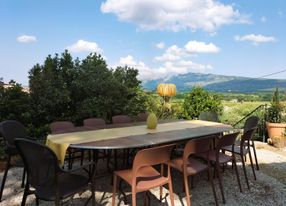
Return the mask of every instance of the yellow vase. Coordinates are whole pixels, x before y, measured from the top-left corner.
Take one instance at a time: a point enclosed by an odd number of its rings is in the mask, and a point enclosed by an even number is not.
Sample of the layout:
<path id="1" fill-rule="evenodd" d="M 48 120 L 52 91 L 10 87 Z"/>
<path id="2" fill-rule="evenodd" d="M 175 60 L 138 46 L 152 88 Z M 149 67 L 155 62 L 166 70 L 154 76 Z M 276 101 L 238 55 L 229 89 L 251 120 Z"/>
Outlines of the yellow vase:
<path id="1" fill-rule="evenodd" d="M 155 129 L 157 125 L 158 121 L 156 115 L 154 113 L 150 113 L 148 116 L 147 121 L 147 128 L 150 129 Z"/>

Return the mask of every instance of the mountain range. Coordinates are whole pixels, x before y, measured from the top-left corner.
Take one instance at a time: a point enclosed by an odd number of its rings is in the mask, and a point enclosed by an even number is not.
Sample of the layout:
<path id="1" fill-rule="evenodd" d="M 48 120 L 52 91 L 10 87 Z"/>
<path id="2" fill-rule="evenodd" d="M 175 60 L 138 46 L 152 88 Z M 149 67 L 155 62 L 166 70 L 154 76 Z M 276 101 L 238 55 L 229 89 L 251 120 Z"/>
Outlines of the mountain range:
<path id="1" fill-rule="evenodd" d="M 284 90 L 286 87 L 286 80 L 278 79 L 254 78 L 234 76 L 229 76 L 212 74 L 194 73 L 186 73 L 188 74 L 183 74 L 155 80 L 143 81 L 142 84 L 143 88 L 149 91 L 154 91 L 159 83 L 172 83 L 176 85 L 178 92 L 186 92 L 191 90 L 195 86 L 199 86 L 211 91 L 220 92 L 245 93 L 262 92 L 273 91 L 278 86 L 280 90 Z"/>

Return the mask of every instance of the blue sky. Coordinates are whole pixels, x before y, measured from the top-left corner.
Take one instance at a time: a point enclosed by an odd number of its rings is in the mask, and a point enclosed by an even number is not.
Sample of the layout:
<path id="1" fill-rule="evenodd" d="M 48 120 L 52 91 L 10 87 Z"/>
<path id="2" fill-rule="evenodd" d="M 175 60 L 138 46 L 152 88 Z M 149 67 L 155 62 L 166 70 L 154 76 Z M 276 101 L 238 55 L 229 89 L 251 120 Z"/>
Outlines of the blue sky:
<path id="1" fill-rule="evenodd" d="M 88 0 L 83 1 L 77 0 L 46 1 L 32 0 L 0 0 L 0 77 L 3 77 L 5 82 L 13 79 L 28 86 L 28 71 L 37 63 L 42 63 L 48 54 L 62 53 L 65 49 L 69 49 L 73 56 L 83 58 L 91 52 L 97 52 L 102 54 L 110 67 L 121 65 L 129 65 L 139 70 L 141 80 L 153 79 L 192 72 L 197 72 L 254 77 L 260 76 L 286 69 L 286 0 L 242 0 L 238 1 L 192 0 Z M 286 72 L 270 77 L 275 78 L 286 79 Z"/>

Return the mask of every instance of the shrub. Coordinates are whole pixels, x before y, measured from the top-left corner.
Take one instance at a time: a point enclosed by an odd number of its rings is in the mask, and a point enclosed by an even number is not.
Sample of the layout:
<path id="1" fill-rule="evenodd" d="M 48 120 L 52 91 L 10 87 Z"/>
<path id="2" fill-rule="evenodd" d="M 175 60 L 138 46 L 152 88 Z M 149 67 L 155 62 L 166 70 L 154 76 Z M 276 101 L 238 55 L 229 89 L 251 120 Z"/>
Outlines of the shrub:
<path id="1" fill-rule="evenodd" d="M 209 111 L 216 112 L 220 114 L 222 113 L 223 107 L 221 101 L 221 97 L 218 95 L 214 93 L 209 92 L 200 87 L 194 87 L 190 93 L 186 94 L 183 105 L 184 113 L 184 117 L 187 119 L 193 119 L 198 118 L 200 113 L 203 112 Z"/>
<path id="2" fill-rule="evenodd" d="M 273 95 L 272 100 L 270 103 L 271 104 L 267 111 L 266 116 L 266 121 L 274 123 L 281 123 L 282 121 L 282 115 L 283 107 L 281 103 L 280 104 L 279 95 L 279 91 L 277 87 Z"/>

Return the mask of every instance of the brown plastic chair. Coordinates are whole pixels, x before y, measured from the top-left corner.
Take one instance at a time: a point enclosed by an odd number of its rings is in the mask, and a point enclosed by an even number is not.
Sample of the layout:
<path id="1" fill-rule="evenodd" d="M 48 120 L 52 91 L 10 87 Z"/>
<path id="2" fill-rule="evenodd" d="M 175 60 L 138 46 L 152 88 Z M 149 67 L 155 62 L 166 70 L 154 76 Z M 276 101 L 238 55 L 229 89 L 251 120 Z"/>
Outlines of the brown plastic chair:
<path id="1" fill-rule="evenodd" d="M 136 118 L 137 121 L 139 122 L 143 122 L 147 120 L 148 116 L 148 114 L 146 113 L 139 113 Z"/>
<path id="2" fill-rule="evenodd" d="M 167 163 L 170 159 L 170 155 L 174 145 L 166 145 L 162 146 L 140 150 L 136 155 L 134 159 L 132 169 L 122 170 L 114 172 L 113 189 L 112 206 L 115 206 L 115 198 L 117 190 L 118 184 L 118 178 L 120 178 L 126 182 L 131 186 L 132 190 L 132 206 L 136 206 L 136 194 L 140 192 L 147 191 L 153 188 L 160 187 L 160 201 L 162 198 L 162 185 L 168 184 L 169 191 L 170 195 L 171 205 L 174 206 L 174 196 L 172 187 L 172 183 L 169 163 L 168 166 L 167 177 L 163 176 L 163 169 L 164 163 Z M 156 165 L 161 165 L 161 173 L 159 173 L 153 166 Z"/>
<path id="3" fill-rule="evenodd" d="M 56 122 L 52 122 L 50 125 L 51 134 L 58 134 L 72 132 L 76 131 L 76 128 L 72 122 L 68 121 L 54 121 Z M 73 165 L 74 159 L 80 158 L 81 160 L 81 165 L 83 164 L 84 150 L 80 149 L 68 149 L 67 154 L 68 152 L 68 158 L 67 156 L 68 164 L 68 168 L 71 169 Z M 77 156 L 74 154 L 79 153 L 81 154 Z"/>
<path id="4" fill-rule="evenodd" d="M 55 121 L 57 122 L 52 122 L 50 125 L 51 134 L 57 134 L 62 133 L 75 131 L 75 127 L 73 123 L 69 121 Z"/>
<path id="5" fill-rule="evenodd" d="M 120 127 L 129 126 L 128 122 L 129 123 L 132 123 L 132 118 L 130 116 L 126 115 L 117 115 L 112 117 L 112 127 Z M 130 154 L 130 150 L 128 149 L 124 149 L 123 152 L 123 164 L 126 165 L 128 164 L 128 158 Z M 117 168 L 117 157 L 118 155 L 117 150 L 114 150 L 114 167 Z M 108 153 L 108 162 L 110 162 L 109 160 L 112 155 L 110 150 Z"/>
<path id="6" fill-rule="evenodd" d="M 112 119 L 112 123 L 115 124 L 119 124 L 130 123 L 132 122 L 132 118 L 127 115 L 115 115 L 117 116 L 113 116 Z"/>
<path id="7" fill-rule="evenodd" d="M 235 141 L 240 132 L 234 132 L 236 133 L 227 134 L 218 139 L 216 147 L 214 150 L 209 151 L 209 153 L 202 153 L 197 155 L 198 156 L 203 158 L 207 160 L 208 154 L 209 154 L 209 160 L 214 163 L 215 163 L 216 170 L 219 182 L 219 185 L 221 192 L 223 203 L 226 203 L 225 199 L 222 181 L 220 170 L 220 165 L 224 165 L 228 162 L 233 162 L 235 169 L 237 180 L 240 190 L 242 193 L 242 189 L 239 176 L 236 162 L 236 158 L 234 153 L 234 149 Z M 221 152 L 222 148 L 229 146 L 232 146 L 231 155 L 225 154 Z"/>
<path id="8" fill-rule="evenodd" d="M 255 128 L 249 129 L 242 135 L 240 143 L 240 146 L 234 146 L 234 151 L 233 149 L 234 154 L 236 154 L 240 155 L 243 167 L 243 169 L 248 189 L 250 189 L 249 183 L 246 171 L 244 157 L 246 157 L 247 154 L 249 154 L 249 156 L 253 173 L 255 181 L 256 179 L 256 177 L 253 163 L 252 156 L 250 150 L 250 142 L 252 139 L 252 137 L 256 130 L 256 126 Z M 223 147 L 223 150 L 232 152 L 232 146 L 226 146 L 228 147 Z"/>
<path id="9" fill-rule="evenodd" d="M 188 176 L 192 176 L 202 172 L 206 170 L 208 171 L 208 175 L 210 178 L 212 188 L 216 204 L 217 206 L 218 204 L 215 189 L 213 181 L 212 176 L 210 173 L 210 162 L 208 156 L 208 152 L 209 152 L 213 137 L 207 137 L 203 139 L 193 139 L 188 141 L 184 149 L 183 156 L 172 160 L 170 162 L 170 166 L 182 172 L 183 176 L 184 188 L 186 194 L 187 206 L 191 206 L 191 203 L 189 191 Z M 207 164 L 205 164 L 192 157 L 191 156 L 195 154 L 199 154 L 202 153 L 206 153 L 207 155 Z"/>
<path id="10" fill-rule="evenodd" d="M 101 129 L 106 128 L 106 123 L 104 119 L 100 118 L 87 118 L 89 119 L 85 119 L 83 122 L 85 128 L 86 127 L 96 129 Z"/>

